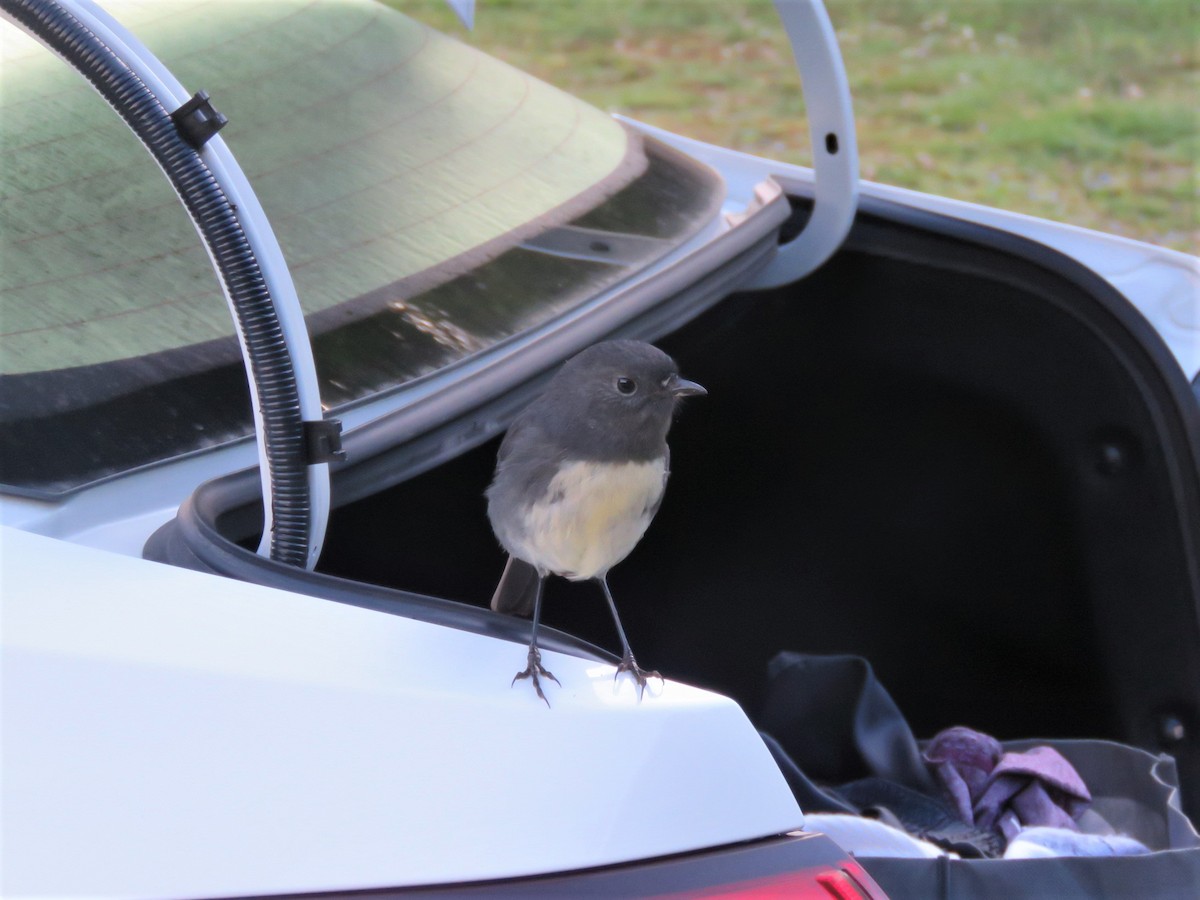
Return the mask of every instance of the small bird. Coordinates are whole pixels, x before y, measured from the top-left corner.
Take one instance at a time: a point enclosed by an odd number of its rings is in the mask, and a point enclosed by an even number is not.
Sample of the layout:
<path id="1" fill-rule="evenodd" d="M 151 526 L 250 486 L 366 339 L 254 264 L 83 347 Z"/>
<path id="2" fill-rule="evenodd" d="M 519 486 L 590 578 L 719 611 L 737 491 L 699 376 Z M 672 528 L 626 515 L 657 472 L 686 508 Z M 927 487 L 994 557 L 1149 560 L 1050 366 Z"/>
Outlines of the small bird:
<path id="1" fill-rule="evenodd" d="M 530 679 L 538 696 L 549 705 L 539 678 L 558 679 L 542 665 L 537 640 L 544 581 L 551 573 L 574 581 L 597 580 L 607 601 L 624 651 L 613 679 L 628 671 L 637 683 L 639 700 L 650 676 L 662 679 L 658 672 L 642 670 L 635 661 L 607 583 L 607 572 L 634 550 L 660 506 L 669 473 L 670 454 L 666 438 L 679 399 L 708 393 L 700 385 L 682 378 L 672 357 L 645 342 L 615 339 L 591 346 L 566 362 L 538 398 L 517 416 L 500 445 L 494 479 L 486 493 L 490 523 L 509 558 L 490 604 L 493 611 L 533 617 L 526 667 L 512 679 Z"/>

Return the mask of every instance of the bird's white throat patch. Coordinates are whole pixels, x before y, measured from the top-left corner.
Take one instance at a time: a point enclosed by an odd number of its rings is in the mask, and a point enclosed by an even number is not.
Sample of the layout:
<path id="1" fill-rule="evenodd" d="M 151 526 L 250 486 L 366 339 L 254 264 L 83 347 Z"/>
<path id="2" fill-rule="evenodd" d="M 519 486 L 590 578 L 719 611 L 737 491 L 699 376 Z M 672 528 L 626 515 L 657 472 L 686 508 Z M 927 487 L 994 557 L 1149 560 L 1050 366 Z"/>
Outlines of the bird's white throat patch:
<path id="1" fill-rule="evenodd" d="M 544 496 L 525 510 L 522 523 L 521 546 L 513 548 L 518 556 L 544 570 L 576 580 L 590 579 L 606 572 L 629 554 L 644 534 L 662 498 L 668 474 L 665 457 L 649 462 L 611 463 L 584 461 L 567 461 L 549 484 Z"/>

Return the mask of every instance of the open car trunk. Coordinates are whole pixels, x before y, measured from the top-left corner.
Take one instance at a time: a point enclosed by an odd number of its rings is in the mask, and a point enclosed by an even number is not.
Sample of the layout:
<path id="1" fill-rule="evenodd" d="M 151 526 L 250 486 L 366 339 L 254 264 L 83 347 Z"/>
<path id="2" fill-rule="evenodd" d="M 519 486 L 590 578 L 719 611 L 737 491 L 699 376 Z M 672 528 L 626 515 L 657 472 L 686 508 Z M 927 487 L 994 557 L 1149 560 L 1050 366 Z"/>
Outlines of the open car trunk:
<path id="1" fill-rule="evenodd" d="M 641 544 L 609 579 L 638 660 L 672 678 L 712 688 L 738 699 L 754 720 L 764 697 L 767 661 L 782 650 L 866 656 L 920 737 L 959 723 L 1005 738 L 1101 736 L 1172 752 L 1180 764 L 1185 810 L 1200 816 L 1200 642 L 1196 549 L 1200 535 L 1195 402 L 1178 368 L 1152 330 L 1113 288 L 1067 258 L 1025 239 L 867 198 L 847 244 L 814 276 L 768 293 L 734 293 L 657 341 L 710 396 L 686 404 L 672 432 L 672 477 L 662 509 Z M 317 575 L 255 558 L 257 479 L 238 476 L 208 485 L 147 546 L 149 556 L 354 603 L 526 640 L 528 627 L 485 609 L 505 560 L 487 524 L 484 497 L 498 442 L 469 417 L 383 453 L 363 457 L 348 437 L 349 462 L 334 475 L 334 513 Z M 544 621 L 570 637 L 549 637 L 543 645 L 581 654 L 618 646 L 598 588 L 551 579 Z M 510 398 L 479 417 L 510 417 L 519 404 Z"/>

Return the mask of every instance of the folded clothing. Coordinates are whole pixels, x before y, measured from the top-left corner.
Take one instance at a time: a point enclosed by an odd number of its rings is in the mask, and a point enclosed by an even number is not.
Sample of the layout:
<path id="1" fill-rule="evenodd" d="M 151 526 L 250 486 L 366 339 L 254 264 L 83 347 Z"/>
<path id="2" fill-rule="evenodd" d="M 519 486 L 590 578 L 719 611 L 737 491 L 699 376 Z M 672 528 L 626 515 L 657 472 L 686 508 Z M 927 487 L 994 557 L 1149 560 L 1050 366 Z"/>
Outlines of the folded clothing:
<path id="1" fill-rule="evenodd" d="M 1045 826 L 1073 831 L 1078 830 L 1076 820 L 1091 804 L 1091 795 L 1077 772 L 1057 750 L 1047 746 L 1036 747 L 1023 752 L 1005 752 L 994 737 L 958 725 L 940 732 L 924 748 L 923 757 L 932 768 L 951 799 L 962 821 L 999 834 L 1009 843 L 1027 826 Z"/>
<path id="2" fill-rule="evenodd" d="M 1131 856 L 1153 852 L 1146 845 L 1129 836 L 1117 834 L 1106 835 L 1082 833 L 1076 830 L 1045 826 L 1035 826 L 1024 829 L 1010 842 L 1002 857 L 1006 859 L 1031 859 L 1035 858 Z"/>
<path id="3" fill-rule="evenodd" d="M 933 858 L 946 855 L 946 851 L 934 844 L 912 836 L 904 830 L 874 819 L 843 813 L 818 813 L 805 815 L 805 830 L 820 832 L 828 836 L 840 847 L 856 856 L 879 856 L 893 858 Z"/>
<path id="4" fill-rule="evenodd" d="M 1019 741 L 1002 745 L 994 738 L 965 727 L 948 728 L 924 745 L 916 740 L 898 708 L 862 657 L 780 653 L 770 662 L 767 695 L 758 721 L 765 741 L 804 813 L 857 814 L 900 829 L 957 855 L 961 861 L 1003 857 L 1009 844 L 1027 837 L 1013 853 L 1078 855 L 1089 851 L 1131 853 L 1184 847 L 1200 849 L 1200 837 L 1179 809 L 1171 760 L 1104 741 Z M 1104 841 L 1072 843 L 1037 834 L 1036 827 L 1103 836 Z M 1115 831 L 1138 838 L 1127 843 Z"/>

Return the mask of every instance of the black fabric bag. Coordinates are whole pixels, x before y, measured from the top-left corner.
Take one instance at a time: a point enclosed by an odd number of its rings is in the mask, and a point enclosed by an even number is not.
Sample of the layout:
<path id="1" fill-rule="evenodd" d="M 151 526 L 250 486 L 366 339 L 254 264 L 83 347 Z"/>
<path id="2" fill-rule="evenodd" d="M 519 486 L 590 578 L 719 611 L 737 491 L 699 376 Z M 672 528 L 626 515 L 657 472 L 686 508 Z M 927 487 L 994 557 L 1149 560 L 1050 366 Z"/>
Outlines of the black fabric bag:
<path id="1" fill-rule="evenodd" d="M 1138 840 L 1153 852 L 1132 856 L 1014 859 L 984 858 L 997 850 L 994 837 L 959 821 L 921 756 L 921 748 L 892 699 L 863 658 L 780 653 L 769 663 L 767 696 L 758 725 L 803 811 L 868 814 L 890 821 L 959 853 L 963 858 L 944 857 L 931 859 L 856 857 L 892 898 L 964 900 L 1003 898 L 1200 898 L 1200 837 L 1181 809 L 1174 761 L 1170 757 L 1102 740 L 1022 740 L 1002 743 L 1005 750 L 1022 751 L 1037 746 L 1052 746 L 1073 765 L 1092 793 L 1091 808 L 1078 819 L 1082 830 L 1102 833 L 1110 829 Z"/>

